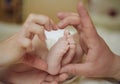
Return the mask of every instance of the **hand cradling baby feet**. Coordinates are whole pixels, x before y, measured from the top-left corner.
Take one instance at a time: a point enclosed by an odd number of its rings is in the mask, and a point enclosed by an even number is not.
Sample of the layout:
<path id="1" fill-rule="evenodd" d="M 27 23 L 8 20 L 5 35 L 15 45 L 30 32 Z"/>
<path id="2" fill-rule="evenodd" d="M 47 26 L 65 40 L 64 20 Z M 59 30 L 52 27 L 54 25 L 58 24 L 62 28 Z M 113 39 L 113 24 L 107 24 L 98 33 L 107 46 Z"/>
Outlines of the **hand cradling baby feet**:
<path id="1" fill-rule="evenodd" d="M 48 52 L 47 56 L 45 56 L 44 61 L 45 59 L 48 65 L 48 70 L 47 68 L 46 72 L 41 72 L 41 70 L 38 70 L 27 65 L 19 64 L 20 65 L 15 65 L 15 67 L 10 67 L 12 68 L 10 73 L 9 74 L 9 78 L 8 76 L 5 78 L 7 82 L 10 82 L 15 84 L 19 84 L 19 81 L 21 84 L 21 80 L 27 78 L 25 77 L 29 76 L 27 80 L 23 82 L 25 83 L 22 84 L 31 84 L 33 82 L 37 84 L 41 83 L 40 82 L 40 80 L 43 84 L 47 81 L 52 83 L 52 82 L 56 81 L 60 82 L 63 81 L 68 78 L 68 75 L 65 73 L 60 73 L 61 68 L 65 65 L 70 63 L 72 59 L 74 56 L 76 49 L 75 41 L 74 40 L 72 35 L 67 31 L 65 31 L 63 36 L 60 38 L 59 39 Z M 39 53 L 39 49 L 37 49 L 38 51 Z M 37 77 L 39 78 L 36 79 L 36 77 Z M 38 47 L 38 45 L 35 46 Z M 36 80 L 34 80 L 35 77 Z M 44 74 L 41 74 L 42 73 Z"/>

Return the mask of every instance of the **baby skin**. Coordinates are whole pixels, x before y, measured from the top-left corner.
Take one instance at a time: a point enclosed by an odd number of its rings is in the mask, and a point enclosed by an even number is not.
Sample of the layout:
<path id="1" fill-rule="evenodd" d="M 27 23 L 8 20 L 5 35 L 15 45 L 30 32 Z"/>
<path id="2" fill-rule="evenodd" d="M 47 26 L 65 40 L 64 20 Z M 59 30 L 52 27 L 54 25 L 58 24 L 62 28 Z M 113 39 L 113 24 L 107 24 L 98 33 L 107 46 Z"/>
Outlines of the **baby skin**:
<path id="1" fill-rule="evenodd" d="M 72 58 L 74 56 L 75 52 L 75 42 L 73 38 L 68 31 L 65 31 L 64 34 L 64 36 L 60 38 L 59 39 L 53 46 L 50 50 L 48 54 L 48 56 L 46 60 L 48 65 L 48 69 L 47 72 L 52 75 L 57 75 L 59 72 L 62 66 L 69 63 L 69 62 L 72 60 L 68 58 Z"/>

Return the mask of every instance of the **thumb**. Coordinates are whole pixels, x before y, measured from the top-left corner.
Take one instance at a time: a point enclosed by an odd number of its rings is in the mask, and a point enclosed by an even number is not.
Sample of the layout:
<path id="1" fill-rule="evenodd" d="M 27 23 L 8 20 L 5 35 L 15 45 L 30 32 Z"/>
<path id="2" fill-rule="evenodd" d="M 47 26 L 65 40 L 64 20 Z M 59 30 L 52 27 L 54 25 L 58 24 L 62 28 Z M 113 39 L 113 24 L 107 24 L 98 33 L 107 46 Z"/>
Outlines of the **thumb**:
<path id="1" fill-rule="evenodd" d="M 83 63 L 85 64 L 70 64 L 65 66 L 61 69 L 60 73 L 66 73 L 74 75 L 78 75 L 76 76 L 81 75 L 86 75 L 88 71 L 90 68 L 89 69 L 89 64 L 87 63 Z"/>
<path id="2" fill-rule="evenodd" d="M 87 11 L 82 2 L 80 2 L 79 4 L 78 2 L 78 7 L 77 7 L 80 18 L 81 22 L 81 25 L 77 28 L 80 28 L 81 31 L 82 29 L 82 31 L 86 36 L 86 37 L 90 38 L 94 38 L 95 35 L 96 37 L 97 32 L 91 19 Z M 83 27 L 81 27 L 81 26 L 82 26 Z"/>

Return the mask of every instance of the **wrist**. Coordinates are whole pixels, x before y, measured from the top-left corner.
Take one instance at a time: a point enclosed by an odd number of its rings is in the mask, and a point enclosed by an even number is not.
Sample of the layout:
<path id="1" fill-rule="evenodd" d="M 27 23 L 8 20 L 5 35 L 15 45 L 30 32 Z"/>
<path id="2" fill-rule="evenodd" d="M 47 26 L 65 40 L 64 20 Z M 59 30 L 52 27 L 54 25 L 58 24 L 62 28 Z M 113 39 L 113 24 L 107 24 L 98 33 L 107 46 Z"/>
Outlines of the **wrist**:
<path id="1" fill-rule="evenodd" d="M 0 54 L 1 52 L 0 56 L 1 60 L 0 58 L 0 67 L 8 66 L 12 64 L 18 59 L 21 57 L 19 56 L 22 56 L 23 49 L 21 47 L 17 41 L 16 42 L 15 36 L 12 36 L 12 37 L 2 42 L 0 46 Z M 19 55 L 19 51 L 20 53 L 22 55 Z"/>

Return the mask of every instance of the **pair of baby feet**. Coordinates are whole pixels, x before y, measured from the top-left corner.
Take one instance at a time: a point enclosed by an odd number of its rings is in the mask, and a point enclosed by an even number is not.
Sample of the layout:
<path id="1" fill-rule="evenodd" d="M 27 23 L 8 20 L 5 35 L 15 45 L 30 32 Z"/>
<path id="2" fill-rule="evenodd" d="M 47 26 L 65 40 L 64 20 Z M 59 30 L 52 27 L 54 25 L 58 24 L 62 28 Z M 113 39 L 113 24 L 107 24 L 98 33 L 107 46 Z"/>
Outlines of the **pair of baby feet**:
<path id="1" fill-rule="evenodd" d="M 52 75 L 56 75 L 59 74 L 61 67 L 71 62 L 75 54 L 76 47 L 74 39 L 72 35 L 70 35 L 70 33 L 66 30 L 65 29 L 63 37 L 59 38 L 57 42 L 52 46 L 54 47 L 51 47 L 50 52 L 49 50 L 48 56 L 46 60 L 47 60 L 48 66 L 47 72 Z"/>

